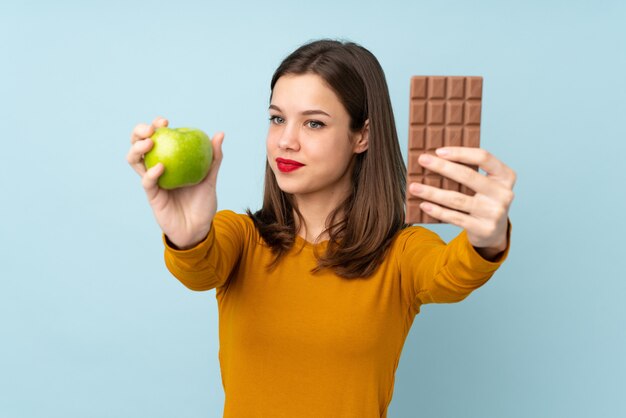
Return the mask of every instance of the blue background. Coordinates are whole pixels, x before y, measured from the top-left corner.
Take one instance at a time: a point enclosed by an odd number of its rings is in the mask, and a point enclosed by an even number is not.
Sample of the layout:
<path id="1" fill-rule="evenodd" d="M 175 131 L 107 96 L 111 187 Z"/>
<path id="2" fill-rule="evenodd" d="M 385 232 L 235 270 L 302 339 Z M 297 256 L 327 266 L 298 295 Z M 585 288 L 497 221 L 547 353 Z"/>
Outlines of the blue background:
<path id="1" fill-rule="evenodd" d="M 460 304 L 426 306 L 416 320 L 403 350 L 389 417 L 626 417 L 626 325 L 624 252 L 626 200 L 625 184 L 626 5 L 622 1 L 483 2 L 431 1 L 199 2 L 60 1 L 3 1 L 0 6 L 0 417 L 220 417 L 223 399 L 217 354 L 217 310 L 214 292 L 192 293 L 170 276 L 163 265 L 161 238 L 137 176 L 125 162 L 132 127 L 162 114 L 170 119 L 172 126 L 197 126 L 209 132 L 225 131 L 224 159 L 218 183 L 219 206 L 237 211 L 260 206 L 263 173 L 269 80 L 279 61 L 299 44 L 318 37 L 344 38 L 363 44 L 379 58 L 388 80 L 403 150 L 407 140 L 409 77 L 414 74 L 479 75 L 485 76 L 482 145 L 517 171 L 516 199 L 512 207 L 513 237 L 510 258 L 489 283 Z M 455 226 L 431 226 L 447 241 L 460 232 Z"/>

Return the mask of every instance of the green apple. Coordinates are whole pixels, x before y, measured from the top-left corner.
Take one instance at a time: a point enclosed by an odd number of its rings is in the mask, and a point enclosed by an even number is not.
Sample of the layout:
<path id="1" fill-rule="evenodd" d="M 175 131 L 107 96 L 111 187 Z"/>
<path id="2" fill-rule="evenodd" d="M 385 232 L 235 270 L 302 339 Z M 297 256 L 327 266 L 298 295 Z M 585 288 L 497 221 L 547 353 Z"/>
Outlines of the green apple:
<path id="1" fill-rule="evenodd" d="M 206 176 L 211 166 L 213 154 L 211 142 L 209 136 L 199 129 L 189 128 L 157 128 L 151 138 L 155 145 L 144 157 L 145 166 L 147 170 L 160 162 L 164 165 L 165 170 L 158 180 L 159 187 L 166 189 L 173 189 L 196 184 L 202 181 Z"/>

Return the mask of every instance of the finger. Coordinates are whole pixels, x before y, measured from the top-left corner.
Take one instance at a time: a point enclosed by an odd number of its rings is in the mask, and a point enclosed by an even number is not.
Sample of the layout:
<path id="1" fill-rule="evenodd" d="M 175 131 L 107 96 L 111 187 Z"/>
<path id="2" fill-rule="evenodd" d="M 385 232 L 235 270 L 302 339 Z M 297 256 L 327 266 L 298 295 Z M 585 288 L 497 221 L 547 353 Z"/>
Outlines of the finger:
<path id="1" fill-rule="evenodd" d="M 440 174 L 445 177 L 462 184 L 479 193 L 490 195 L 494 193 L 494 184 L 492 180 L 480 174 L 476 171 L 466 166 L 428 154 L 421 154 L 418 160 L 419 164 L 432 171 Z"/>
<path id="2" fill-rule="evenodd" d="M 162 163 L 158 163 L 146 171 L 142 178 L 142 185 L 146 193 L 147 197 L 149 201 L 153 201 L 157 196 L 160 190 L 157 182 L 159 177 L 163 174 L 164 170 L 164 166 Z"/>
<path id="3" fill-rule="evenodd" d="M 155 118 L 151 126 L 143 123 L 136 125 L 132 132 L 131 137 L 131 143 L 134 143 L 138 141 L 152 136 L 156 128 L 168 126 L 169 122 L 166 118 L 160 117 Z"/>
<path id="4" fill-rule="evenodd" d="M 497 187 L 498 193 L 493 197 L 478 193 L 472 196 L 467 195 L 463 193 L 439 188 L 419 183 L 410 183 L 408 192 L 424 200 L 430 201 L 449 208 L 467 213 L 476 218 L 483 219 L 494 219 L 502 217 L 505 212 L 507 212 L 514 198 L 514 194 L 512 191 L 502 187 Z"/>
<path id="5" fill-rule="evenodd" d="M 207 181 L 216 184 L 218 172 L 223 158 L 222 146 L 225 135 L 223 132 L 217 132 L 213 137 L 211 142 L 213 149 L 213 159 L 210 170 L 207 176 Z"/>
<path id="6" fill-rule="evenodd" d="M 152 123 L 152 126 L 155 128 L 163 127 L 167 127 L 169 123 L 169 122 L 166 118 L 159 116 L 157 117 L 156 117 Z"/>
<path id="7" fill-rule="evenodd" d="M 136 125 L 132 132 L 131 137 L 131 145 L 138 141 L 148 138 L 154 133 L 154 127 L 143 123 Z"/>
<path id="8" fill-rule="evenodd" d="M 513 170 L 486 150 L 480 148 L 466 147 L 444 147 L 436 150 L 437 156 L 450 160 L 477 166 L 487 173 L 487 176 L 496 179 L 509 188 L 512 188 L 515 182 L 515 174 Z"/>
<path id="9" fill-rule="evenodd" d="M 410 193 L 422 199 L 437 203 L 452 209 L 459 210 L 466 213 L 474 214 L 474 197 L 461 193 L 442 189 L 418 183 L 412 183 L 409 187 Z"/>
<path id="10" fill-rule="evenodd" d="M 469 215 L 450 209 L 446 208 L 430 202 L 422 202 L 419 208 L 429 215 L 443 222 L 455 225 L 465 229 L 472 229 L 476 227 L 478 220 Z"/>
<path id="11" fill-rule="evenodd" d="M 127 155 L 127 161 L 131 166 L 140 176 L 144 175 L 146 171 L 144 163 L 144 156 L 154 145 L 153 141 L 149 138 L 134 143 L 131 147 Z"/>

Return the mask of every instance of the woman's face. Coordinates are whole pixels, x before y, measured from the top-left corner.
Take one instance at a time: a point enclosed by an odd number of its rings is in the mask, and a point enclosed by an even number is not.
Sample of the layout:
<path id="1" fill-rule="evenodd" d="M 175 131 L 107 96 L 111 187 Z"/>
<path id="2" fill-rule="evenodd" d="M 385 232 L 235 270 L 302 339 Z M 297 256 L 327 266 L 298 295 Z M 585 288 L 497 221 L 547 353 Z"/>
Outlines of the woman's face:
<path id="1" fill-rule="evenodd" d="M 355 133 L 350 131 L 350 117 L 334 91 L 328 87 L 320 76 L 313 74 L 281 76 L 275 84 L 269 109 L 270 123 L 267 139 L 267 155 L 269 164 L 275 175 L 279 186 L 284 192 L 292 194 L 297 197 L 314 196 L 331 201 L 338 201 L 344 199 L 350 189 L 351 174 L 353 155 L 367 150 L 367 135 L 360 132 Z"/>

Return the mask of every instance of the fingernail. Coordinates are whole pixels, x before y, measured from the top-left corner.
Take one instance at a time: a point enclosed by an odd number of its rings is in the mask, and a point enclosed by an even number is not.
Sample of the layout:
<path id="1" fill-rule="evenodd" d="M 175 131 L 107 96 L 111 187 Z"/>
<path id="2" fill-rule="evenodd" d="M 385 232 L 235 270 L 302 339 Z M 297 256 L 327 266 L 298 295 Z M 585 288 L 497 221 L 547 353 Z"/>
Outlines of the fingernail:
<path id="1" fill-rule="evenodd" d="M 440 148 L 436 150 L 436 153 L 441 156 L 446 156 L 450 154 L 450 150 L 449 150 L 445 148 Z"/>
<path id="2" fill-rule="evenodd" d="M 420 204 L 421 209 L 426 212 L 431 212 L 433 208 L 431 204 L 424 202 Z"/>
<path id="3" fill-rule="evenodd" d="M 422 154 L 419 159 L 421 163 L 426 164 L 428 164 L 432 162 L 432 158 L 430 155 L 426 154 Z"/>
<path id="4" fill-rule="evenodd" d="M 411 185 L 411 191 L 416 194 L 417 194 L 421 193 L 424 189 L 422 185 L 423 184 L 415 183 Z"/>

